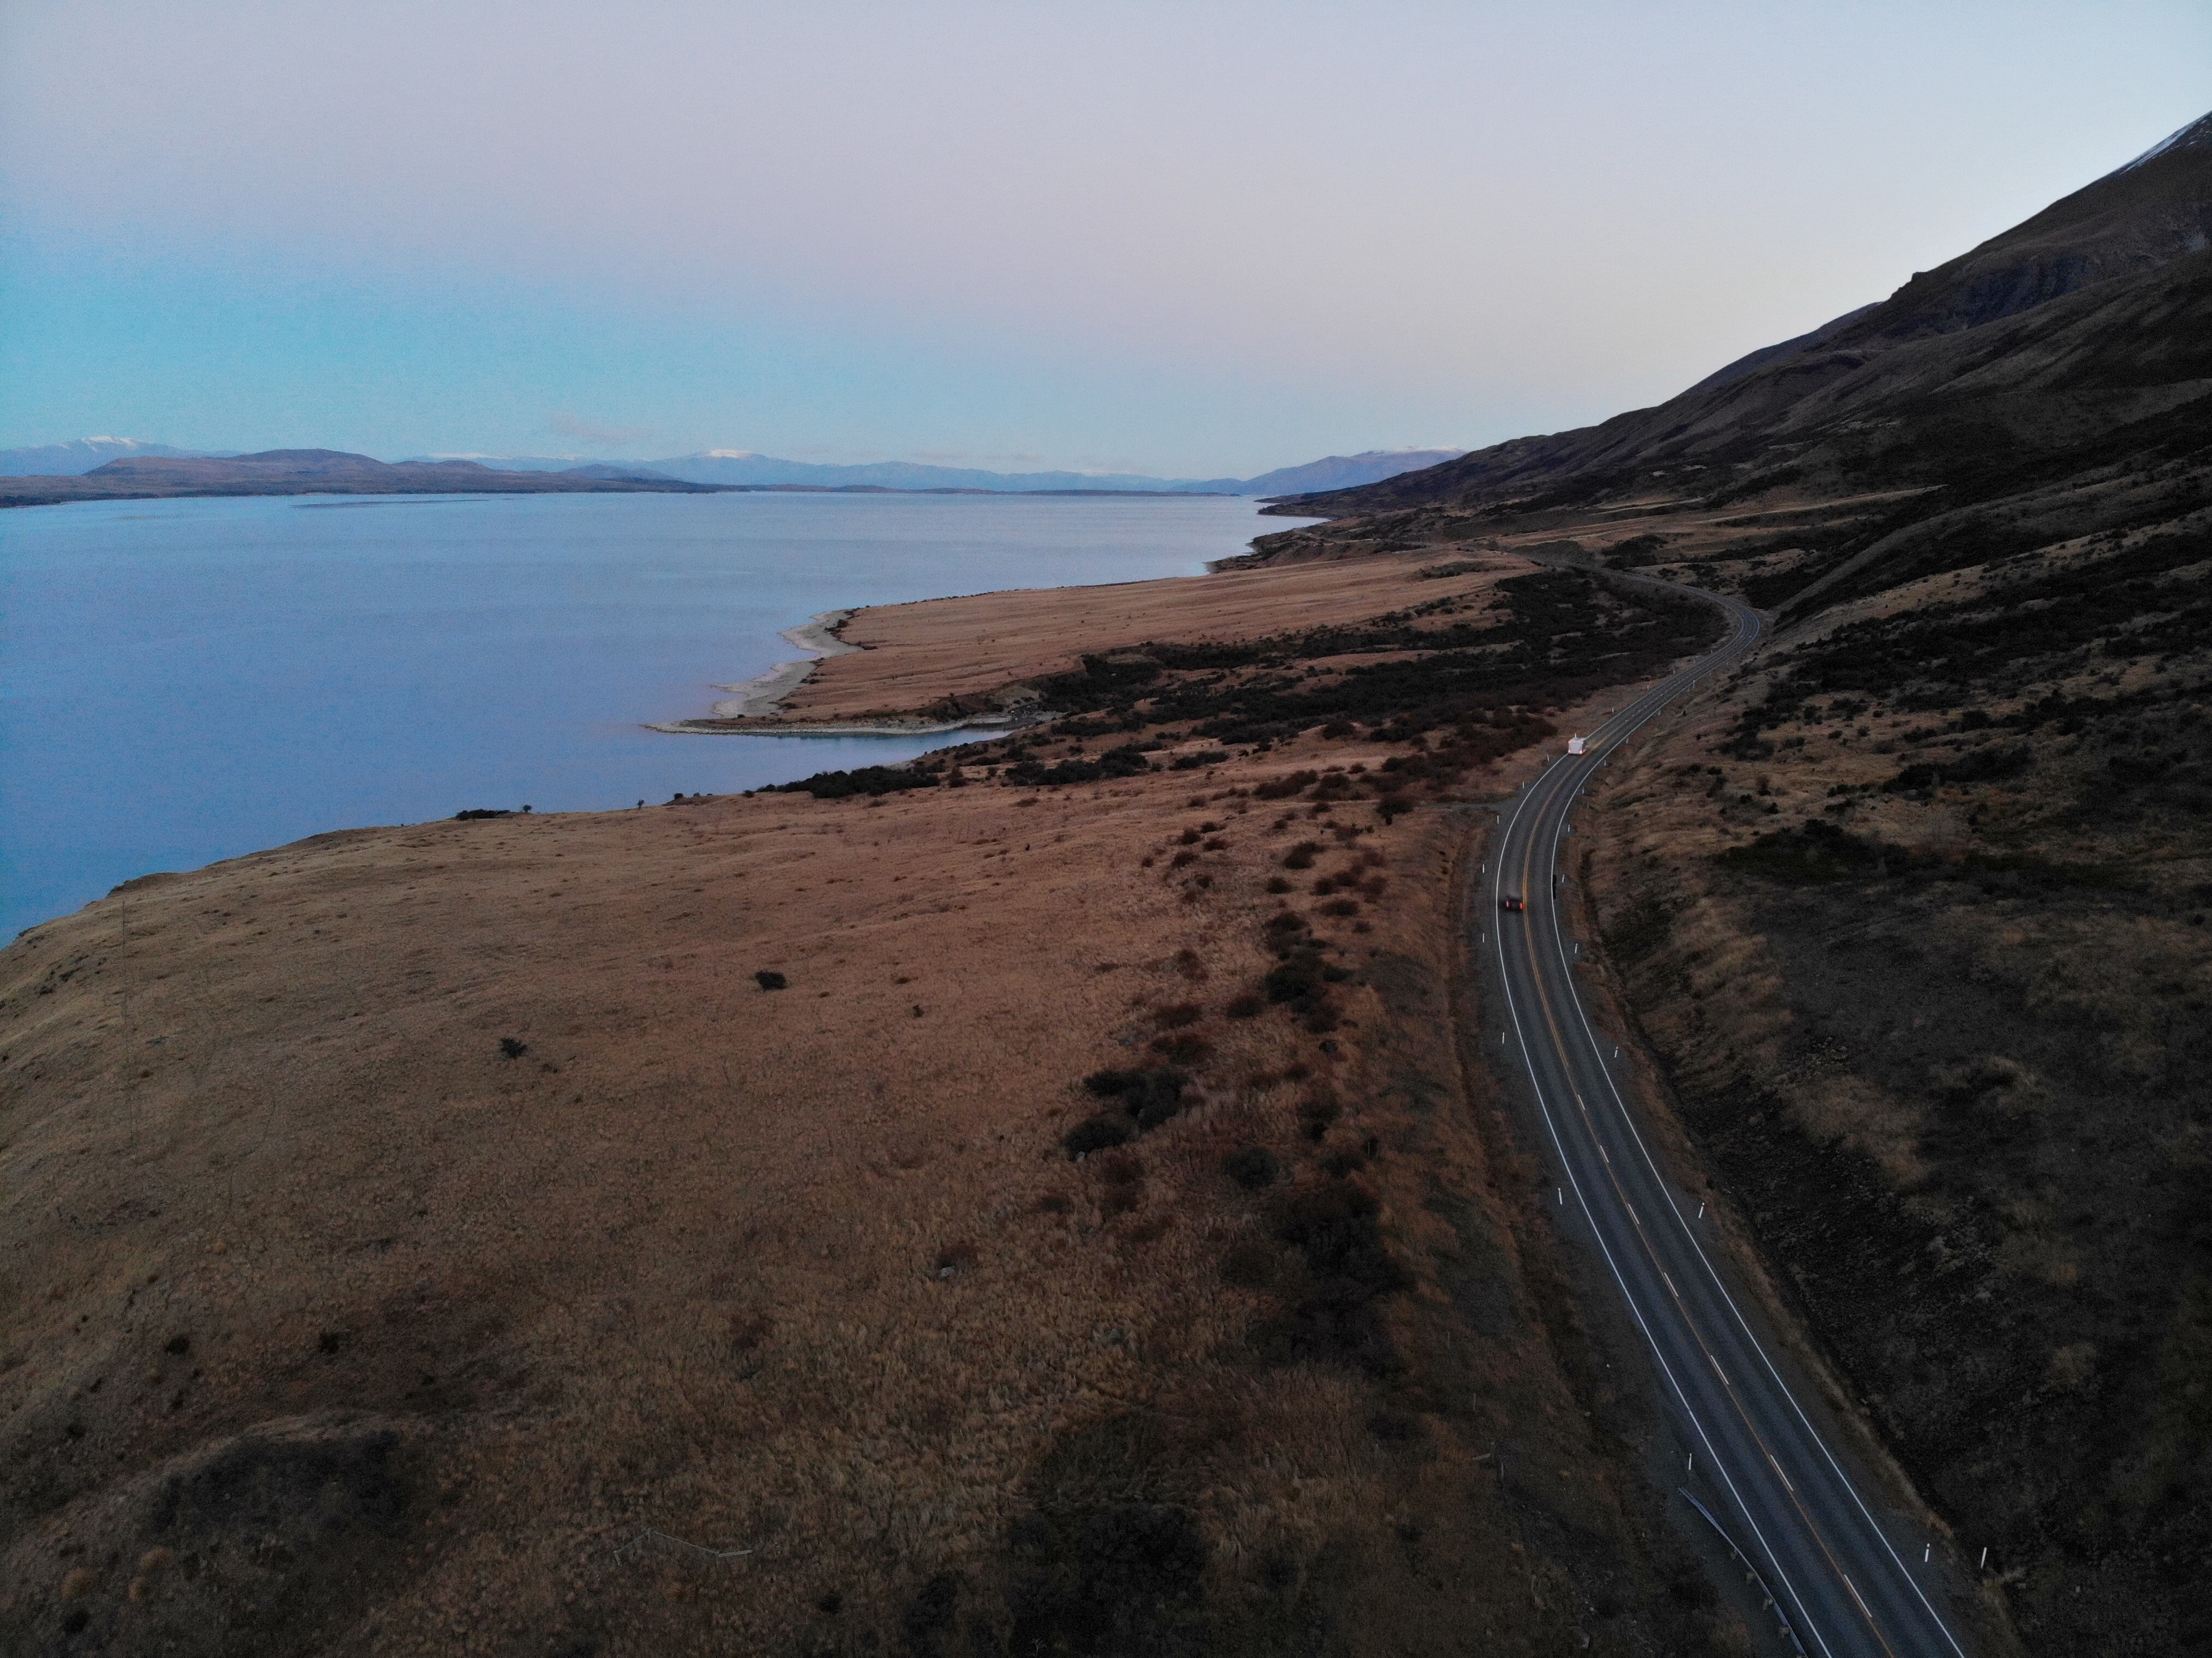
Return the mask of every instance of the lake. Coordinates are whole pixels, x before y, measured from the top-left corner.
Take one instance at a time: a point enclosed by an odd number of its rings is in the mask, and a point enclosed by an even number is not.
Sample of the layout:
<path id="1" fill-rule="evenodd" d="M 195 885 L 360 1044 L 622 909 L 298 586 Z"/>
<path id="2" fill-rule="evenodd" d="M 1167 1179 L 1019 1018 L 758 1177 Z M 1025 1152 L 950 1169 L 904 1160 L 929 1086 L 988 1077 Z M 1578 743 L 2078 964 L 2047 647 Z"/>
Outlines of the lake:
<path id="1" fill-rule="evenodd" d="M 799 655 L 777 633 L 824 610 L 959 593 L 1185 575 L 1294 520 L 1261 519 L 1249 499 L 758 495 L 289 498 L 94 503 L 0 512 L 0 940 L 151 870 L 185 869 L 337 828 L 428 820 L 474 806 L 588 811 L 757 786 L 835 768 L 902 760 L 961 738 L 804 739 L 663 735 L 640 724 L 705 714 L 717 691 Z"/>

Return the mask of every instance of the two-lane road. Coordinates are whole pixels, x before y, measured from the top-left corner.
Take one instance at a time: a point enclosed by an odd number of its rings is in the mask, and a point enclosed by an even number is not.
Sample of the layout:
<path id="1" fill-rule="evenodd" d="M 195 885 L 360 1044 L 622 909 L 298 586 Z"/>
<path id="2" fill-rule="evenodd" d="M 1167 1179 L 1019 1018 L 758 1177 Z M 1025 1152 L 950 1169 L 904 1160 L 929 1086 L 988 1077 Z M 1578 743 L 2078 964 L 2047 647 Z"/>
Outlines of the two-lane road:
<path id="1" fill-rule="evenodd" d="M 1704 1497 L 1735 1544 L 1758 1566 L 1796 1643 L 1819 1658 L 1966 1658 L 1962 1643 L 1939 1612 L 1936 1568 L 1923 1562 L 1924 1539 L 1881 1520 L 1869 1481 L 1847 1472 L 1842 1449 L 1814 1425 L 1815 1412 L 1789 1384 L 1696 1200 L 1668 1172 L 1614 1074 L 1626 1072 L 1586 1015 L 1573 968 L 1578 949 L 1562 913 L 1560 852 L 1572 806 L 1607 754 L 1705 674 L 1734 663 L 1754 645 L 1762 629 L 1758 614 L 1734 600 L 1721 600 L 1736 628 L 1731 640 L 1614 714 L 1588 739 L 1584 755 L 1559 756 L 1505 813 L 1484 883 L 1487 932 L 1505 1003 L 1505 1058 L 1526 1070 L 1559 1174 L 1555 1203 L 1571 1233 L 1592 1240 L 1653 1356 L 1662 1390 L 1692 1455 L 1683 1484 Z M 1525 913 L 1503 913 L 1501 899 L 1525 897 Z"/>

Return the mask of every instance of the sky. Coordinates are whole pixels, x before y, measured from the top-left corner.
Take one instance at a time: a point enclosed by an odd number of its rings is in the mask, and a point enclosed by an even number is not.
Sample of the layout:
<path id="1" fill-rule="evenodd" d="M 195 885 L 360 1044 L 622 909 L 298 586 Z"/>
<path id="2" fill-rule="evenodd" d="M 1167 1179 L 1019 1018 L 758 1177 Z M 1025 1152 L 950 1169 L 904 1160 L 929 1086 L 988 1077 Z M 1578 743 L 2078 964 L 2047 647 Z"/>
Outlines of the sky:
<path id="1" fill-rule="evenodd" d="M 1404 446 L 1472 446 L 1658 402 L 1733 357 L 1869 301 L 2104 173 L 2212 107 L 2212 8 L 2197 0 L 1990 4 L 1205 3 L 615 4 L 0 0 L 0 447 L 109 434 L 210 448 L 655 458 L 721 446 L 805 459 L 1241 477 L 1328 453 Z"/>

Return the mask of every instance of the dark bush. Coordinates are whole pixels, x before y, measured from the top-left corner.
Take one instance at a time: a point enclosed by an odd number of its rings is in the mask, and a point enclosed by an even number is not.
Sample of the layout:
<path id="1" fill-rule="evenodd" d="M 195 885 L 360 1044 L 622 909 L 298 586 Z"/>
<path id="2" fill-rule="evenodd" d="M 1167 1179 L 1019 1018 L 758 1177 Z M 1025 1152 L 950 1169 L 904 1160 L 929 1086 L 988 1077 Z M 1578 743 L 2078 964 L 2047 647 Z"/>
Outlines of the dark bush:
<path id="1" fill-rule="evenodd" d="M 1282 860 L 1283 867 L 1292 870 L 1304 870 L 1313 867 L 1316 855 L 1324 849 L 1321 842 L 1309 841 L 1298 843 L 1290 849 Z"/>
<path id="2" fill-rule="evenodd" d="M 1177 1029 L 1196 1023 L 1202 1016 L 1202 1011 L 1197 1004 L 1187 1002 L 1159 1009 L 1154 1014 L 1155 1022 L 1164 1029 Z"/>
<path id="3" fill-rule="evenodd" d="M 1182 1090 L 1188 1079 L 1185 1072 L 1171 1068 L 1124 1071 L 1107 1070 L 1096 1072 L 1085 1079 L 1085 1087 L 1096 1096 L 1115 1099 L 1136 1122 L 1139 1131 L 1148 1131 L 1177 1114 L 1181 1111 Z"/>
<path id="4" fill-rule="evenodd" d="M 938 786 L 937 776 L 910 767 L 873 766 L 846 770 L 823 772 L 790 784 L 768 786 L 763 792 L 805 793 L 819 800 L 860 796 L 878 797 L 890 793 Z"/>
<path id="5" fill-rule="evenodd" d="M 1254 1146 L 1243 1149 L 1227 1157 L 1223 1164 L 1224 1172 L 1239 1186 L 1248 1190 L 1260 1190 L 1270 1186 L 1279 1178 L 1280 1169 L 1279 1160 L 1267 1148 Z"/>
<path id="6" fill-rule="evenodd" d="M 1341 1107 L 1333 1095 L 1318 1092 L 1307 1096 L 1299 1105 L 1298 1114 L 1302 1128 L 1310 1139 L 1319 1140 L 1341 1115 Z"/>
<path id="7" fill-rule="evenodd" d="M 1372 1297 L 1407 1290 L 1413 1281 L 1409 1272 L 1389 1254 L 1376 1218 L 1380 1205 L 1372 1195 L 1350 1184 L 1334 1183 L 1288 1195 L 1277 1209 L 1276 1236 L 1299 1249 L 1309 1268 L 1321 1278 L 1338 1280 Z"/>
<path id="8" fill-rule="evenodd" d="M 1265 884 L 1265 890 L 1270 894 L 1280 895 L 1292 890 L 1292 883 L 1279 875 L 1270 878 Z"/>
<path id="9" fill-rule="evenodd" d="M 1111 1115 L 1100 1115 L 1087 1120 L 1063 1137 L 1063 1146 L 1071 1157 L 1088 1154 L 1125 1144 L 1133 1138 L 1133 1131 L 1127 1120 Z"/>
<path id="10" fill-rule="evenodd" d="M 757 970 L 754 976 L 763 992 L 781 990 L 787 987 L 788 981 L 785 975 L 781 972 L 769 969 Z"/>
<path id="11" fill-rule="evenodd" d="M 1211 1043 L 1196 1033 L 1184 1031 L 1155 1038 L 1150 1045 L 1152 1049 L 1176 1065 L 1192 1066 L 1201 1064 L 1212 1055 Z"/>
<path id="12" fill-rule="evenodd" d="M 948 1571 L 937 1574 L 925 1584 L 902 1613 L 901 1623 L 905 1640 L 905 1651 L 916 1658 L 936 1658 L 942 1649 L 941 1641 L 953 1628 L 962 1584 L 958 1574 Z"/>
<path id="13" fill-rule="evenodd" d="M 1262 1011 L 1267 1005 L 1262 995 L 1255 992 L 1247 992 L 1239 994 L 1226 1004 L 1224 1011 L 1226 1017 L 1231 1019 L 1247 1019 L 1256 1017 Z"/>
<path id="14" fill-rule="evenodd" d="M 1003 1642 L 991 1641 L 990 1651 L 1066 1654 L 1083 1658 L 1143 1653 L 1159 1658 L 1193 1658 L 1212 1649 L 1205 1634 L 1203 1594 L 1209 1550 L 1196 1517 L 1184 1508 L 1130 1498 L 1093 1506 L 1051 1504 L 1044 1512 L 1024 1515 L 1010 1529 L 1011 1552 L 1021 1569 L 1008 1599 L 1013 1623 Z"/>
<path id="15" fill-rule="evenodd" d="M 1296 796 L 1317 780 L 1319 773 L 1310 769 L 1299 769 L 1256 785 L 1252 791 L 1252 799 L 1272 801 L 1286 799 Z"/>
<path id="16" fill-rule="evenodd" d="M 527 1045 L 512 1036 L 500 1039 L 499 1050 L 502 1057 L 509 1060 L 518 1059 L 528 1052 Z"/>
<path id="17" fill-rule="evenodd" d="M 474 821 L 502 817 L 514 814 L 509 811 L 502 809 L 468 809 L 455 813 L 455 821 Z"/>

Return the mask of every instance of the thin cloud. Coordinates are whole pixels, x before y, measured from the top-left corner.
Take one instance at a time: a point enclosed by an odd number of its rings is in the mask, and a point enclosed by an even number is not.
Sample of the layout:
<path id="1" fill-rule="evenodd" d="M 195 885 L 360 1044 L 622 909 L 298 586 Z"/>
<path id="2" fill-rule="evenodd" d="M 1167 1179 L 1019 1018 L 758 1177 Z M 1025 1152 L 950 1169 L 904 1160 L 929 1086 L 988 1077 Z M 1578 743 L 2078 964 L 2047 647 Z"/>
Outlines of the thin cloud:
<path id="1" fill-rule="evenodd" d="M 652 436 L 653 428 L 647 427 L 613 427 L 590 422 L 571 412 L 561 411 L 550 416 L 546 427 L 556 434 L 599 447 L 616 446 L 635 442 Z"/>

